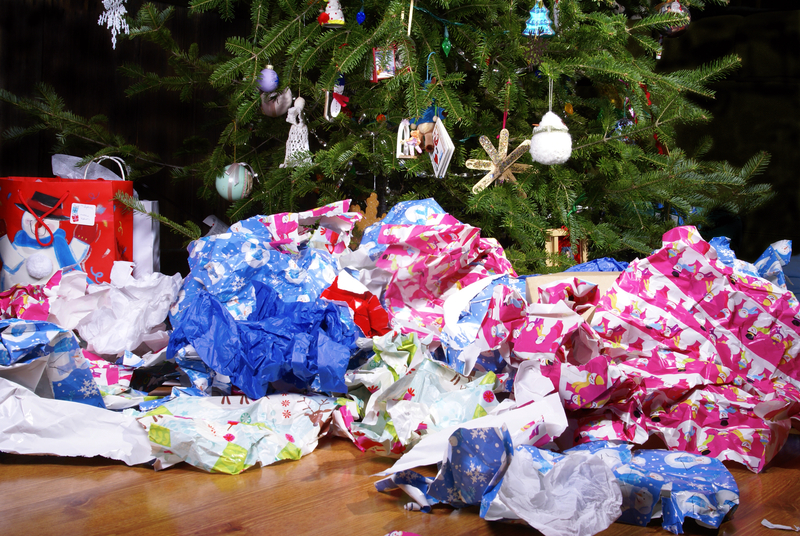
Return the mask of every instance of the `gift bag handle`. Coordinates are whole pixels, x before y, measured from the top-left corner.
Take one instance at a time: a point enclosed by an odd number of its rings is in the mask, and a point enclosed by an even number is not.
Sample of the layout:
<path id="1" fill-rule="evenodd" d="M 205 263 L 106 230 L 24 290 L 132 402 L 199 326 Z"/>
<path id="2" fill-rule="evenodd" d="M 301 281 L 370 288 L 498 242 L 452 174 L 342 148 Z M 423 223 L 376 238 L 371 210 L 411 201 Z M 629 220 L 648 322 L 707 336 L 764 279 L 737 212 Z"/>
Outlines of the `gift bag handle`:
<path id="1" fill-rule="evenodd" d="M 115 161 L 118 165 L 121 171 L 121 176 L 123 180 L 126 180 L 125 172 L 125 168 L 124 161 L 120 157 L 103 155 L 94 159 L 90 163 L 85 166 L 84 177 L 84 181 L 87 177 L 89 168 L 91 163 L 97 163 L 99 166 L 99 163 L 105 160 L 111 160 Z"/>
<path id="2" fill-rule="evenodd" d="M 50 247 L 54 242 L 54 235 L 52 231 L 48 226 L 44 224 L 43 220 L 60 207 L 66 200 L 69 195 L 69 190 L 51 207 L 40 216 L 35 212 L 30 207 L 19 191 L 18 192 L 18 196 L 20 201 L 29 213 L 35 217 L 37 223 L 34 228 L 34 234 L 38 244 L 43 247 Z M 44 244 L 37 233 L 41 227 L 44 227 L 47 231 L 50 237 L 50 241 Z"/>

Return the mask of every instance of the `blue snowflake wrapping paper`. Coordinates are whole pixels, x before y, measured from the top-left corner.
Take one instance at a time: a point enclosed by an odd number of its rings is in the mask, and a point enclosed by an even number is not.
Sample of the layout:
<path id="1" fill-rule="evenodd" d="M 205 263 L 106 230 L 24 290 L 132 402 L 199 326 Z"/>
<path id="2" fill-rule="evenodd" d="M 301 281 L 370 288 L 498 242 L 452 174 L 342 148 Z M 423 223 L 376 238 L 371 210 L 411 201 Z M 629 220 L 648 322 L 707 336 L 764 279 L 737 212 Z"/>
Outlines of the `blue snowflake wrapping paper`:
<path id="1" fill-rule="evenodd" d="M 663 528 L 675 534 L 683 533 L 683 523 L 688 516 L 709 527 L 718 528 L 724 519 L 737 508 L 739 500 L 738 488 L 732 475 L 718 459 L 677 451 L 643 449 L 631 453 L 631 444 L 607 441 L 593 441 L 558 453 L 528 445 L 519 446 L 514 451 L 514 457 L 524 450 L 527 462 L 538 474 L 545 475 L 570 456 L 599 456 L 613 473 L 622 495 L 621 514 L 617 522 L 645 526 L 660 513 Z M 497 497 L 505 475 L 500 474 L 494 485 L 486 489 L 481 506 L 481 516 L 488 520 L 515 519 L 517 514 Z M 507 471 L 513 471 L 515 466 L 511 464 Z"/>
<path id="2" fill-rule="evenodd" d="M 410 470 L 395 473 L 375 483 L 377 492 L 389 492 L 398 489 L 402 490 L 415 502 L 405 506 L 407 510 L 419 510 L 426 513 L 430 513 L 432 505 L 439 503 L 437 499 L 428 494 L 428 490 L 434 479 L 429 477 L 425 477 L 417 472 Z"/>
<path id="3" fill-rule="evenodd" d="M 181 348 L 191 345 L 204 362 L 217 373 L 225 375 L 250 398 L 256 399 L 266 395 L 271 382 L 282 381 L 298 388 L 308 388 L 321 392 L 348 392 L 344 378 L 350 358 L 356 348 L 355 342 L 358 330 L 345 307 L 326 300 L 316 299 L 309 302 L 283 302 L 273 288 L 259 282 L 253 282 L 256 298 L 253 310 L 246 320 L 237 321 L 215 297 L 206 292 L 199 292 L 182 313 L 180 321 L 171 334 L 166 357 L 173 360 Z"/>
<path id="4" fill-rule="evenodd" d="M 450 436 L 447 454 L 434 481 L 430 486 L 428 493 L 434 498 L 458 508 L 481 503 L 485 491 L 493 482 L 496 475 L 504 469 L 512 454 L 513 446 L 509 433 L 505 427 L 503 429 L 493 428 L 459 428 Z"/>
<path id="5" fill-rule="evenodd" d="M 106 409 L 103 398 L 93 377 L 90 364 L 84 357 L 78 341 L 73 332 L 48 322 L 9 319 L 0 321 L 0 368 L 21 363 L 28 363 L 40 359 L 48 361 L 45 369 L 48 380 L 52 386 L 53 398 L 82 403 Z"/>

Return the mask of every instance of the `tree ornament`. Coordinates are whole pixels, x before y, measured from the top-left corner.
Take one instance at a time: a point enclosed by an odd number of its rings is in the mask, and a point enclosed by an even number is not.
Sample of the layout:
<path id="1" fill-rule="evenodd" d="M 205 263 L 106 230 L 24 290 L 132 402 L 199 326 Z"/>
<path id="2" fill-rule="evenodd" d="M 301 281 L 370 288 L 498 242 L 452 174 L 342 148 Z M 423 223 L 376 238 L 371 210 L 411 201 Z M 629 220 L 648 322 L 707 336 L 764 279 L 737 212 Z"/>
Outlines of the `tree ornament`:
<path id="1" fill-rule="evenodd" d="M 361 25 L 365 22 L 366 16 L 364 12 L 364 7 L 363 0 L 362 1 L 361 8 L 359 12 L 356 15 L 356 20 L 359 25 Z"/>
<path id="2" fill-rule="evenodd" d="M 286 150 L 284 163 L 280 165 L 281 168 L 298 166 L 310 164 L 311 162 L 308 138 L 308 128 L 304 122 L 302 112 L 306 101 L 302 97 L 298 96 L 295 100 L 294 105 L 287 111 L 287 122 L 292 124 L 286 145 Z"/>
<path id="3" fill-rule="evenodd" d="M 543 117 L 538 126 L 534 127 L 530 147 L 530 153 L 534 161 L 545 165 L 562 164 L 568 160 L 572 151 L 572 141 L 568 129 L 561 119 L 553 111 L 548 111 Z"/>
<path id="4" fill-rule="evenodd" d="M 484 135 L 479 138 L 479 142 L 491 160 L 481 160 L 469 159 L 465 164 L 467 168 L 478 170 L 490 170 L 472 189 L 473 194 L 477 194 L 496 180 L 517 182 L 512 173 L 523 172 L 533 167 L 526 164 L 519 164 L 515 163 L 528 149 L 531 140 L 525 140 L 509 154 L 507 154 L 508 149 L 509 133 L 507 129 L 502 129 L 500 133 L 498 148 L 494 147 L 488 137 Z"/>
<path id="5" fill-rule="evenodd" d="M 332 119 L 338 116 L 342 109 L 346 107 L 350 98 L 343 95 L 345 83 L 345 79 L 343 75 L 340 75 L 333 89 L 333 92 L 329 107 L 327 106 L 328 102 L 327 100 L 328 96 L 326 93 L 326 111 L 328 112 L 326 119 Z"/>
<path id="6" fill-rule="evenodd" d="M 673 13 L 685 15 L 688 19 L 685 23 L 675 26 L 664 28 L 659 32 L 666 37 L 675 37 L 683 33 L 688 27 L 691 20 L 689 9 L 684 6 L 677 0 L 667 2 L 664 2 L 655 6 L 654 10 L 656 14 Z"/>
<path id="7" fill-rule="evenodd" d="M 572 141 L 568 129 L 561 119 L 552 111 L 553 89 L 553 80 L 549 79 L 549 110 L 543 117 L 539 124 L 534 128 L 530 145 L 530 154 L 534 161 L 545 165 L 562 164 L 568 160 L 572 151 Z"/>
<path id="8" fill-rule="evenodd" d="M 340 6 L 339 0 L 327 0 L 327 5 L 324 14 L 321 14 L 318 19 L 323 26 L 327 28 L 342 28 L 345 24 L 343 12 Z M 328 15 L 327 16 L 324 21 L 322 15 Z"/>
<path id="9" fill-rule="evenodd" d="M 253 182 L 255 175 L 251 167 L 246 163 L 234 163 L 226 167 L 221 175 L 216 178 L 215 185 L 218 192 L 224 199 L 231 202 L 240 200 L 249 196 L 253 187 Z"/>
<path id="10" fill-rule="evenodd" d="M 554 35 L 552 25 L 547 8 L 543 4 L 542 0 L 538 0 L 530 11 L 529 18 L 526 22 L 526 26 L 522 34 L 530 37 L 549 37 Z"/>
<path id="11" fill-rule="evenodd" d="M 279 79 L 277 73 L 273 69 L 273 65 L 269 65 L 261 71 L 258 84 L 261 91 L 265 93 L 270 93 L 275 91 L 279 85 Z"/>
<path id="12" fill-rule="evenodd" d="M 396 157 L 399 159 L 416 159 L 416 153 L 422 153 L 422 136 L 418 131 L 414 130 L 414 135 L 412 136 L 409 119 L 403 119 L 398 127 L 396 146 Z"/>
<path id="13" fill-rule="evenodd" d="M 446 175 L 455 147 L 445 127 L 444 122 L 440 117 L 434 117 L 434 127 L 432 132 L 433 150 L 429 153 L 434 172 L 435 178 L 442 178 Z"/>
<path id="14" fill-rule="evenodd" d="M 446 56 L 449 56 L 449 52 L 450 52 L 452 48 L 452 44 L 449 37 L 449 33 L 446 24 L 444 27 L 444 38 L 442 44 L 442 48 Z"/>
<path id="15" fill-rule="evenodd" d="M 376 83 L 380 80 L 391 78 L 395 76 L 397 66 L 396 63 L 396 51 L 394 46 L 386 47 L 373 47 L 373 69 L 372 82 Z"/>
<path id="16" fill-rule="evenodd" d="M 287 113 L 293 102 L 291 89 L 288 87 L 281 92 L 261 93 L 261 109 L 263 114 L 270 117 L 278 117 Z"/>

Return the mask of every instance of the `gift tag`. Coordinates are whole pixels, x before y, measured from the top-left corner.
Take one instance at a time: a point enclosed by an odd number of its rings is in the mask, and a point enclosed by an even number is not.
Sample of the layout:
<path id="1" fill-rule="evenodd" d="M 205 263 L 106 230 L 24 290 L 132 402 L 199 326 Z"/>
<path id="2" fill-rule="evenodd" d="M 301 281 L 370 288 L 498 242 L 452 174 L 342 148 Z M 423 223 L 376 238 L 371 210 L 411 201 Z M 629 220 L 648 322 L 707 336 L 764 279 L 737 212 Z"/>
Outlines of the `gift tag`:
<path id="1" fill-rule="evenodd" d="M 91 226 L 95 224 L 95 219 L 96 209 L 95 205 L 77 203 L 73 203 L 72 205 L 70 217 L 70 223 L 77 225 L 87 225 Z"/>

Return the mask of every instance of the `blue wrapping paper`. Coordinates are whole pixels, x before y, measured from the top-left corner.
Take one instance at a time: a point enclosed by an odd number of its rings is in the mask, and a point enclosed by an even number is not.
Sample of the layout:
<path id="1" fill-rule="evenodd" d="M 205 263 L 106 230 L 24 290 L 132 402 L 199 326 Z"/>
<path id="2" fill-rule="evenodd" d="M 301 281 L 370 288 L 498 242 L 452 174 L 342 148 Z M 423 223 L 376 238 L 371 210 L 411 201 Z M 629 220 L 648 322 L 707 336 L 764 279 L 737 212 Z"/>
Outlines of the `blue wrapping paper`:
<path id="1" fill-rule="evenodd" d="M 246 320 L 236 321 L 224 305 L 207 292 L 200 291 L 183 311 L 178 324 L 171 335 L 166 357 L 171 360 L 180 349 L 190 344 L 205 363 L 217 373 L 225 375 L 250 398 L 256 399 L 266 395 L 270 382 L 283 381 L 299 388 L 308 388 L 322 392 L 347 392 L 344 377 L 350 357 L 354 351 L 357 331 L 345 307 L 325 300 L 315 299 L 309 302 L 283 302 L 273 288 L 256 281 L 253 286 L 256 297 L 253 310 Z"/>
<path id="2" fill-rule="evenodd" d="M 730 237 L 714 237 L 708 242 L 716 250 L 719 260 L 727 266 L 733 268 L 735 272 L 766 279 L 782 288 L 786 288 L 786 278 L 782 267 L 791 262 L 792 240 L 781 240 L 770 245 L 754 263 L 748 263 L 737 258 L 734 252 L 730 247 Z"/>
<path id="3" fill-rule="evenodd" d="M 52 388 L 54 399 L 78 402 L 102 408 L 106 407 L 92 373 L 89 361 L 85 359 L 79 344 L 73 332 L 48 322 L 10 319 L 0 321 L 0 367 L 29 362 L 41 359 L 46 360 L 45 372 Z"/>
<path id="4" fill-rule="evenodd" d="M 439 471 L 428 492 L 432 497 L 458 508 L 470 505 L 477 505 L 481 503 L 485 491 L 492 484 L 496 474 L 502 471 L 512 455 L 513 446 L 508 430 L 501 428 L 459 428 L 450 437 L 447 455 Z"/>
<path id="5" fill-rule="evenodd" d="M 179 323 L 183 312 L 201 292 L 206 291 L 223 303 L 234 318 L 238 320 L 247 319 L 256 305 L 256 282 L 267 284 L 275 290 L 283 301 L 313 301 L 332 283 L 337 274 L 336 262 L 332 256 L 325 251 L 308 247 L 296 255 L 283 253 L 271 247 L 272 236 L 263 224 L 252 218 L 236 224 L 243 230 L 201 238 L 191 244 L 189 254 L 190 273 L 185 279 L 170 313 L 170 318 L 173 324 Z"/>
<path id="6" fill-rule="evenodd" d="M 604 257 L 606 258 L 595 259 L 579 264 L 573 266 L 565 270 L 565 272 L 605 272 L 624 271 L 627 267 L 629 263 L 622 261 L 618 261 L 610 257 Z"/>

